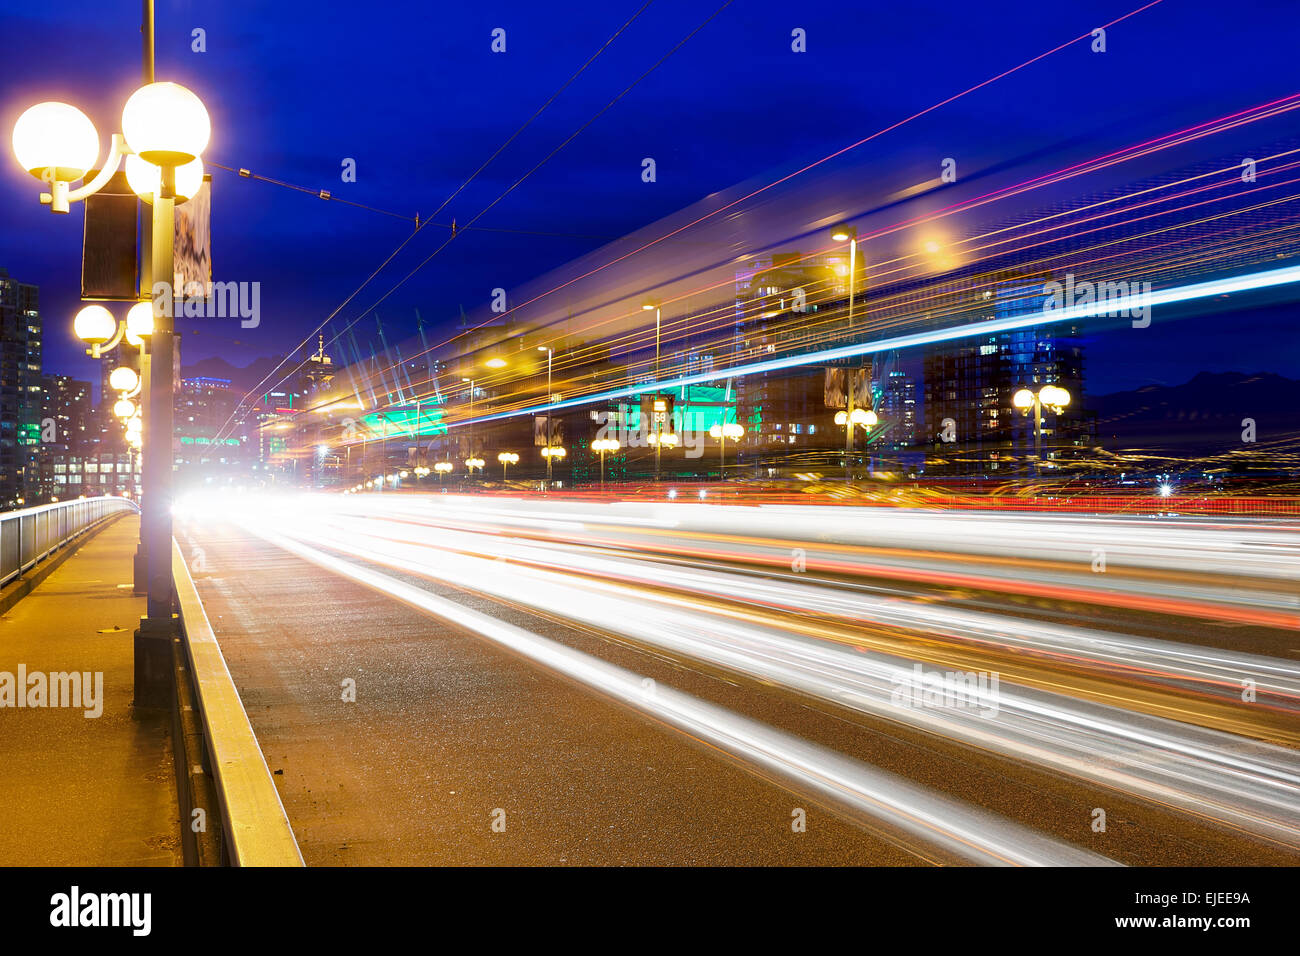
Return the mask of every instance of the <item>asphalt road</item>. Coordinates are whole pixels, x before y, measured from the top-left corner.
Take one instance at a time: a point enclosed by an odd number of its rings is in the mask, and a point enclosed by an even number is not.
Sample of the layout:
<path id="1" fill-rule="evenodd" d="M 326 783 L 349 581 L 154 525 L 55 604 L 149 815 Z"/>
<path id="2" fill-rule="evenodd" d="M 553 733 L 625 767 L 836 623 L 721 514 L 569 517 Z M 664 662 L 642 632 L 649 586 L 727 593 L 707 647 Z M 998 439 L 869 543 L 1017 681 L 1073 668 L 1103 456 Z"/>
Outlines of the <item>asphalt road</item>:
<path id="1" fill-rule="evenodd" d="M 841 509 L 829 533 L 816 527 L 822 515 L 796 515 L 799 535 L 756 519 L 756 508 L 629 513 L 603 505 L 542 509 L 505 502 L 389 495 L 383 502 L 335 498 L 306 516 L 276 505 L 231 522 L 220 508 L 178 522 L 178 537 L 197 559 L 197 583 L 308 864 L 903 864 L 1015 862 L 1234 865 L 1300 863 L 1300 764 L 1296 754 L 1299 636 L 1292 621 L 1289 529 L 1196 527 L 1181 539 L 1170 527 L 1106 527 L 1112 559 L 1101 590 L 1095 568 L 1059 553 L 1001 554 L 991 524 L 983 544 L 937 549 L 921 530 L 898 529 L 921 546 L 902 547 L 877 520 L 864 540 Z M 889 706 L 889 680 L 918 663 L 933 672 L 978 671 L 999 675 L 1002 687 L 978 707 Z M 1076 533 L 1036 524 L 1034 540 L 1059 542 Z M 1230 572 L 1214 571 L 1213 552 L 1237 548 Z M 1237 674 L 1252 674 L 1258 698 L 1242 702 Z M 343 701 L 345 680 L 355 680 L 356 702 Z M 630 675 L 644 690 L 628 693 L 619 682 Z M 1092 554 L 1086 535 L 1067 546 Z"/>

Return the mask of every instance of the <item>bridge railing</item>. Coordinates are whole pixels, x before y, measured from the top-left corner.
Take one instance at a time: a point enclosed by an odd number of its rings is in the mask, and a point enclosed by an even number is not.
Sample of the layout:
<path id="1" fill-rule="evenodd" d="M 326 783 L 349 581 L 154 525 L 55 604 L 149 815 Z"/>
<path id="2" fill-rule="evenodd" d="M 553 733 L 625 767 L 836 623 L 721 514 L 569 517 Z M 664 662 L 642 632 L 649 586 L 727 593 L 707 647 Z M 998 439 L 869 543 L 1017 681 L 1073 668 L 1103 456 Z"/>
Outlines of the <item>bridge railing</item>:
<path id="1" fill-rule="evenodd" d="M 221 815 L 223 862 L 235 866 L 304 866 L 302 856 L 268 767 L 178 543 L 173 544 L 173 576 L 184 659 L 188 666 L 184 671 L 200 722 L 198 728 Z"/>
<path id="2" fill-rule="evenodd" d="M 60 502 L 0 513 L 0 587 L 19 576 L 52 552 L 105 518 L 124 511 L 139 511 L 135 503 L 128 499 L 115 496 L 100 496 Z"/>

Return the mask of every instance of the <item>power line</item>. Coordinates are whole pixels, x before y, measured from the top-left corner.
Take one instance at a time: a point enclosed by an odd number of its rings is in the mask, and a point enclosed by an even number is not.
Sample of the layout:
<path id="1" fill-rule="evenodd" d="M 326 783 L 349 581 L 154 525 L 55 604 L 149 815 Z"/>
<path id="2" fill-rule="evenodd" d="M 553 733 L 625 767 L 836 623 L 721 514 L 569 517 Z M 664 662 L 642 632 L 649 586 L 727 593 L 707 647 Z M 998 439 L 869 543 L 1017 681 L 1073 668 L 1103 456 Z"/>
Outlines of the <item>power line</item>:
<path id="1" fill-rule="evenodd" d="M 308 344 L 312 336 L 316 335 L 367 285 L 382 271 L 403 248 L 513 141 L 566 89 L 576 80 L 599 55 L 633 23 L 650 4 L 653 0 L 646 0 L 557 90 L 482 164 L 452 193 L 424 223 L 417 222 L 415 229 L 353 293 L 310 333 L 303 340 L 289 355 L 293 354 Z M 288 358 L 288 356 L 252 390 L 245 395 L 236 406 L 231 415 L 216 433 L 220 438 L 236 417 L 245 400 L 260 392 L 271 376 L 275 374 Z M 305 188 L 268 179 L 266 181 L 308 192 Z M 348 331 L 359 320 L 359 316 L 343 330 Z M 452 239 L 458 234 L 453 221 Z M 305 361 L 297 366 L 294 371 L 301 369 Z M 279 380 L 284 381 L 292 371 Z"/>

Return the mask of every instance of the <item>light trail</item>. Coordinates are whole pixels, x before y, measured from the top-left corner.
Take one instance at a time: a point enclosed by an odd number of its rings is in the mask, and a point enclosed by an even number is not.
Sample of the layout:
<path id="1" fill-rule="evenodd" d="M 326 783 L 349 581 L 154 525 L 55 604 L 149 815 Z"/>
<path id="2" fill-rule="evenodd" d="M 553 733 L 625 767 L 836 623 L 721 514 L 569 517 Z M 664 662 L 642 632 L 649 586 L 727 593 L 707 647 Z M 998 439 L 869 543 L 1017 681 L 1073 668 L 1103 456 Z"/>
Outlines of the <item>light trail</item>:
<path id="1" fill-rule="evenodd" d="M 917 843 L 934 847 L 955 858 L 978 864 L 1044 866 L 1115 865 L 1113 860 L 1054 839 L 987 812 L 929 792 L 902 779 L 658 683 L 508 623 L 435 596 L 426 591 L 262 528 L 256 532 L 284 549 L 488 639 L 552 671 L 578 681 L 723 752 L 743 764 L 763 769 L 799 790 L 821 798 L 858 823 L 888 838 L 892 829 L 913 839 L 893 842 L 929 857 Z"/>
<path id="2" fill-rule="evenodd" d="M 971 553 L 1029 551 L 1058 558 L 1087 548 L 1090 535 L 1104 535 L 1114 548 L 1113 568 L 1175 572 L 1219 566 L 1243 582 L 1296 578 L 1297 530 L 1282 525 L 963 515 L 955 528 L 950 516 L 827 508 L 734 508 L 687 505 L 604 506 L 396 495 L 346 499 L 320 496 L 292 508 L 280 503 L 244 513 L 245 526 L 283 546 L 320 552 L 344 574 L 379 575 L 369 582 L 394 593 L 383 572 L 355 566 L 358 561 L 450 584 L 547 616 L 558 616 L 654 649 L 947 740 L 1102 786 L 1295 851 L 1300 849 L 1300 758 L 1288 748 L 1197 725 L 1270 713 L 1295 715 L 1300 668 L 1292 661 L 911 600 L 888 599 L 814 580 L 746 576 L 724 569 L 667 565 L 608 551 L 611 528 L 626 527 L 632 535 L 623 545 L 634 554 L 641 535 L 743 529 L 748 536 L 782 532 L 814 549 L 819 538 L 861 548 L 906 538 L 914 548 L 941 541 Z M 965 674 L 983 661 L 1005 666 L 1000 685 L 963 708 L 899 702 L 899 688 L 922 682 L 914 668 L 939 662 Z M 863 624 L 907 629 L 963 649 L 958 657 L 941 645 L 859 636 Z M 1105 691 L 1041 666 L 1045 660 L 1111 678 Z M 1259 705 L 1232 702 L 1245 677 L 1256 681 Z M 1161 699 L 1126 688 L 1135 679 L 1160 688 Z"/>
<path id="3" fill-rule="evenodd" d="M 874 342 L 848 345 L 797 355 L 733 366 L 714 368 L 704 372 L 626 386 L 549 404 L 537 404 L 522 408 L 446 422 L 448 428 L 478 424 L 578 407 L 652 391 L 662 391 L 716 381 L 721 378 L 768 373 L 808 365 L 821 365 L 848 358 L 996 333 L 1117 314 L 1138 313 L 1145 308 L 1179 304 L 1219 296 L 1270 289 L 1300 282 L 1300 265 L 1152 291 L 1149 295 L 1121 295 L 1104 302 L 1074 306 L 881 339 Z"/>

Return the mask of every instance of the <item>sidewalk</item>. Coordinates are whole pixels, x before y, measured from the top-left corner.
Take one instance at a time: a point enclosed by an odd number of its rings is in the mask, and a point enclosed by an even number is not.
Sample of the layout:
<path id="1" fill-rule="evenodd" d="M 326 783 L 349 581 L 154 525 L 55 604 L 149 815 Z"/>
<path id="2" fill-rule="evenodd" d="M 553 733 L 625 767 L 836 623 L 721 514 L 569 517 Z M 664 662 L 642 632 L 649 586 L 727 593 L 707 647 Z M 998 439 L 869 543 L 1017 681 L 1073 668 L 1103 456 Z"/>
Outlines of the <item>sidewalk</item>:
<path id="1" fill-rule="evenodd" d="M 137 719 L 133 712 L 133 634 L 146 603 L 131 593 L 132 559 L 138 537 L 138 517 L 131 515 L 114 520 L 86 542 L 31 593 L 0 618 L 0 866 L 29 865 L 136 866 L 180 866 L 182 861 L 169 714 L 164 712 Z M 75 706 L 15 707 L 20 667 L 26 672 L 29 702 L 35 675 L 77 671 L 102 674 L 102 695 L 93 697 L 94 677 Z M 57 687 L 66 693 L 79 689 L 70 682 L 50 681 L 48 703 L 54 703 Z M 103 707 L 98 717 L 85 714 Z"/>

